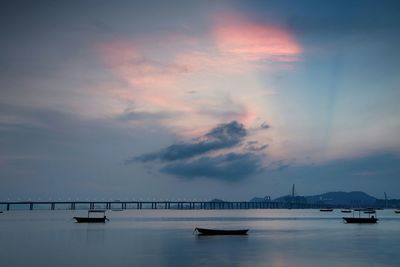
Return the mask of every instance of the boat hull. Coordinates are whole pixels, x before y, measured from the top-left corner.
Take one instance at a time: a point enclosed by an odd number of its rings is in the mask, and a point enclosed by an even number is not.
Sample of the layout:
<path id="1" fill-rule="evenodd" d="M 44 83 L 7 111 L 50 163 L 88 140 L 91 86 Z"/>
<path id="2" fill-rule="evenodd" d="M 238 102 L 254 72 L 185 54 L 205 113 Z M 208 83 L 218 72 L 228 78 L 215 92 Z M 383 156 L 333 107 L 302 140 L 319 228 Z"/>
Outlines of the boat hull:
<path id="1" fill-rule="evenodd" d="M 225 230 L 211 229 L 199 228 L 194 229 L 197 230 L 199 233 L 199 235 L 247 235 L 248 229 L 236 230 Z"/>
<path id="2" fill-rule="evenodd" d="M 377 223 L 378 219 L 376 218 L 361 218 L 347 217 L 343 217 L 344 220 L 348 223 Z"/>
<path id="3" fill-rule="evenodd" d="M 321 212 L 331 212 L 334 210 L 332 209 L 320 209 Z"/>
<path id="4" fill-rule="evenodd" d="M 95 217 L 97 218 L 92 217 L 88 218 L 89 217 L 74 217 L 74 219 L 75 219 L 77 223 L 105 223 L 105 222 L 107 218 L 105 217 Z"/>

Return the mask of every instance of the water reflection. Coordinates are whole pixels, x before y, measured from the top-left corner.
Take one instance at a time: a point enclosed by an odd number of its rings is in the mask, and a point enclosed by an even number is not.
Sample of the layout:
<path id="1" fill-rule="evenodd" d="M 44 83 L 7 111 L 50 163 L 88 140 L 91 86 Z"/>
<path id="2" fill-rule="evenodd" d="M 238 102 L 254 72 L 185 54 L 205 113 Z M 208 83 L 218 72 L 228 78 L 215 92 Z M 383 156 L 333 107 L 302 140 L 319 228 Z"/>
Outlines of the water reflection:
<path id="1" fill-rule="evenodd" d="M 400 256 L 397 250 L 400 239 L 400 216 L 393 216 L 393 211 L 383 211 L 379 214 L 380 222 L 375 225 L 355 225 L 342 223 L 340 211 L 327 215 L 311 210 L 271 210 L 229 211 L 169 211 L 141 211 L 109 212 L 110 222 L 97 224 L 79 224 L 70 219 L 77 213 L 70 211 L 11 211 L 0 215 L 0 252 L 1 266 L 172 266 L 176 267 L 183 266 L 400 266 Z M 195 227 L 201 226 L 211 228 L 250 228 L 248 236 L 197 236 L 192 233 Z"/>

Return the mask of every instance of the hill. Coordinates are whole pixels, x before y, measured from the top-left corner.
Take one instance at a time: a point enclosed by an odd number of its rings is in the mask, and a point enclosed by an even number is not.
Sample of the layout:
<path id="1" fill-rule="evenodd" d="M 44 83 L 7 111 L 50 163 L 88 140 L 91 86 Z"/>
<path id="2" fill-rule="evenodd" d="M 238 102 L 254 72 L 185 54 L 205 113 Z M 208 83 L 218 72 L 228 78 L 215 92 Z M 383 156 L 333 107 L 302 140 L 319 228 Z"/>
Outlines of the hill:
<path id="1" fill-rule="evenodd" d="M 307 203 L 323 203 L 333 205 L 361 205 L 376 204 L 377 199 L 363 192 L 359 191 L 354 191 L 352 192 L 328 192 L 323 194 L 311 196 L 306 196 Z"/>

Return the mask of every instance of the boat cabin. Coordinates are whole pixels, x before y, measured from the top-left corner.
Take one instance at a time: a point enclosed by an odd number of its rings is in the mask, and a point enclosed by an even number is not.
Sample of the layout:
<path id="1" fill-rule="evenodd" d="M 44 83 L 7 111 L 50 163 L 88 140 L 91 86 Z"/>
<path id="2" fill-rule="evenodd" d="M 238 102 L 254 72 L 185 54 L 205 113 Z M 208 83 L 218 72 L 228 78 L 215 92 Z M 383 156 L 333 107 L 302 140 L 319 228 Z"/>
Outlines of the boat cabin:
<path id="1" fill-rule="evenodd" d="M 96 223 L 103 222 L 103 223 L 108 219 L 105 214 L 106 211 L 104 210 L 99 210 L 93 209 L 95 210 L 88 210 L 88 214 L 87 217 L 74 217 L 75 220 L 79 223 Z M 97 215 L 97 216 L 93 214 L 100 214 L 100 216 Z"/>

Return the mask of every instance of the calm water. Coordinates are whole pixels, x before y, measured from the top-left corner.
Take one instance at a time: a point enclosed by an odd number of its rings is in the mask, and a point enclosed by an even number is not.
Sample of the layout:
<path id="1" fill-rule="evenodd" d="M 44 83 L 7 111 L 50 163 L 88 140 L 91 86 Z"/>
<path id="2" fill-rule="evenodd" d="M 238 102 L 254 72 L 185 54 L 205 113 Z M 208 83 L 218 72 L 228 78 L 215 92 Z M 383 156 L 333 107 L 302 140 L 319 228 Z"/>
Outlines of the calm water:
<path id="1" fill-rule="evenodd" d="M 375 225 L 360 225 L 344 224 L 341 219 L 342 215 L 339 210 L 329 213 L 323 213 L 316 210 L 230 210 L 206 211 L 143 210 L 131 210 L 127 211 L 111 211 L 106 214 L 112 220 L 105 224 L 78 224 L 71 220 L 73 216 L 86 215 L 86 211 L 11 211 L 0 214 L 0 266 L 175 266 L 308 266 L 400 266 L 400 216 L 391 210 L 378 211 L 379 223 Z M 215 228 L 250 228 L 249 236 L 229 236 L 199 237 L 191 233 L 196 226 Z"/>

